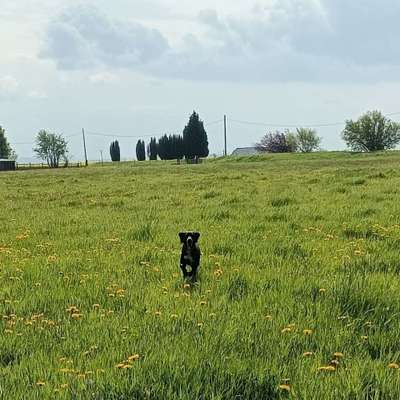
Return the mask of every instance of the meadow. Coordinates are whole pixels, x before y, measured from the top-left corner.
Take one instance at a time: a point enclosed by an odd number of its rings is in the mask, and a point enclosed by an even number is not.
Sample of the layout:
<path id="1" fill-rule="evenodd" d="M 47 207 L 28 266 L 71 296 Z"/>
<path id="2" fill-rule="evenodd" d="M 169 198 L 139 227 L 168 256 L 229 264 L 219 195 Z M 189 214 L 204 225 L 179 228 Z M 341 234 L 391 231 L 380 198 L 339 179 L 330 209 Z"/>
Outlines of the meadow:
<path id="1" fill-rule="evenodd" d="M 383 154 L 360 155 L 344 153 L 292 154 L 210 160 L 200 165 L 179 165 L 163 162 L 125 163 L 76 169 L 21 171 L 0 174 L 0 399 L 207 399 L 400 399 L 400 152 Z M 203 255 L 198 285 L 184 284 L 179 267 L 180 242 L 177 233 L 183 230 L 199 230 Z"/>

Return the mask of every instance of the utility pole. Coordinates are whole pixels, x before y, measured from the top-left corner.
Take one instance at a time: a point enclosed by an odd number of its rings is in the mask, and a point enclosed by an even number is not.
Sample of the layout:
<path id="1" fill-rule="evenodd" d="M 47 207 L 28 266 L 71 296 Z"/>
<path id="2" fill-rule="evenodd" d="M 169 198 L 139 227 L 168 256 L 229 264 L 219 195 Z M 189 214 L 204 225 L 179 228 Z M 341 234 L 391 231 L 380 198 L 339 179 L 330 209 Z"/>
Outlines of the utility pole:
<path id="1" fill-rule="evenodd" d="M 85 165 L 88 166 L 87 152 L 86 148 L 85 133 L 84 128 L 82 128 L 83 141 L 84 149 L 85 161 Z"/>
<path id="2" fill-rule="evenodd" d="M 224 156 L 227 156 L 227 118 L 225 114 L 224 117 Z"/>
<path id="3" fill-rule="evenodd" d="M 103 167 L 103 152 L 104 151 L 100 150 L 101 158 L 101 164 Z"/>

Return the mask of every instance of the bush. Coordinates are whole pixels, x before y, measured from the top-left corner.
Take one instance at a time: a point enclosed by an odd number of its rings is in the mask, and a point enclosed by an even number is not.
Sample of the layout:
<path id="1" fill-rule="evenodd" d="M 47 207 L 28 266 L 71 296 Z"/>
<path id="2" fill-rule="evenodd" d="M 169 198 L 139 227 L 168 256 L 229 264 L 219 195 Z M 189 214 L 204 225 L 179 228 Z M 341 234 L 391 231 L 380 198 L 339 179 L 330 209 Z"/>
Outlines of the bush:
<path id="1" fill-rule="evenodd" d="M 274 133 L 267 133 L 256 146 L 260 152 L 279 153 L 284 153 L 295 152 L 297 149 L 297 143 L 296 139 L 294 135 L 288 131 L 282 132 L 278 131 Z"/>

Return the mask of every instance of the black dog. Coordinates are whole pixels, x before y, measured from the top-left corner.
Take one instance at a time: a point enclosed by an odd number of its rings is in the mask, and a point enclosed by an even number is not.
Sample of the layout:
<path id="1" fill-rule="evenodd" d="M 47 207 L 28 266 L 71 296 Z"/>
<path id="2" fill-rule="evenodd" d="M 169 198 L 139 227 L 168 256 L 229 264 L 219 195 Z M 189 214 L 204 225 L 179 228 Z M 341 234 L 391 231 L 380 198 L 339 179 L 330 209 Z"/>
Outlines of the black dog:
<path id="1" fill-rule="evenodd" d="M 179 235 L 182 245 L 183 243 L 180 261 L 180 267 L 183 273 L 184 278 L 190 278 L 195 282 L 197 278 L 197 271 L 200 264 L 200 260 L 201 254 L 200 248 L 197 242 L 201 234 L 197 232 L 180 232 Z M 191 266 L 191 271 L 187 271 L 187 266 Z"/>

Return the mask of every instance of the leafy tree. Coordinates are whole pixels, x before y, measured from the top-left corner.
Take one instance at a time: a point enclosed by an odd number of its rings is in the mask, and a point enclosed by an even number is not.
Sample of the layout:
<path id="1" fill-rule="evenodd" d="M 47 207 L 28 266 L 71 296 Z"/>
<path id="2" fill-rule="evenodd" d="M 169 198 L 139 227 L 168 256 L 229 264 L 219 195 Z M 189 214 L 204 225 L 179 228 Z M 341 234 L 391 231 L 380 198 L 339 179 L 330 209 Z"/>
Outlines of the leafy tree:
<path id="1" fill-rule="evenodd" d="M 393 149 L 400 141 L 400 124 L 394 122 L 387 118 L 378 111 L 372 111 L 365 114 L 356 121 L 348 120 L 344 130 L 342 133 L 342 137 L 348 146 L 354 151 L 365 151 L 369 152 Z"/>
<path id="2" fill-rule="evenodd" d="M 116 139 L 116 141 L 112 142 L 110 146 L 110 152 L 111 160 L 114 162 L 120 162 L 120 150 L 119 143 Z"/>
<path id="3" fill-rule="evenodd" d="M 145 161 L 146 159 L 145 142 L 141 140 L 140 139 L 137 143 L 136 148 L 136 156 L 138 161 Z"/>
<path id="4" fill-rule="evenodd" d="M 147 154 L 149 159 L 152 160 L 157 160 L 158 152 L 157 146 L 157 142 L 156 138 L 151 138 L 149 145 L 147 147 Z"/>
<path id="5" fill-rule="evenodd" d="M 60 159 L 66 159 L 68 151 L 67 146 L 68 143 L 66 141 L 61 135 L 54 133 L 47 132 L 46 130 L 42 130 L 37 134 L 36 141 L 36 146 L 33 150 L 41 159 L 45 160 L 50 168 L 58 168 L 59 166 Z"/>
<path id="6" fill-rule="evenodd" d="M 3 129 L 0 125 L 0 159 L 6 159 L 13 158 L 14 153 L 9 144 L 5 135 L 5 129 Z"/>
<path id="7" fill-rule="evenodd" d="M 282 153 L 295 152 L 297 149 L 297 143 L 296 139 L 294 135 L 288 131 L 282 132 L 278 131 L 274 133 L 268 133 L 262 137 L 261 141 L 256 144 L 257 149 L 262 152 L 278 153 Z"/>
<path id="8" fill-rule="evenodd" d="M 287 143 L 290 150 L 288 151 L 291 152 L 297 152 L 299 148 L 299 145 L 297 135 L 289 131 L 286 131 L 285 134 Z"/>
<path id="9" fill-rule="evenodd" d="M 209 146 L 207 134 L 204 128 L 204 124 L 200 119 L 198 114 L 194 111 L 190 117 L 189 121 L 183 131 L 183 140 L 184 154 L 187 159 L 191 159 L 197 157 L 208 157 L 209 153 Z"/>
<path id="10" fill-rule="evenodd" d="M 318 150 L 321 142 L 321 138 L 317 134 L 317 133 L 314 129 L 306 128 L 297 128 L 297 132 L 296 136 L 297 146 L 299 151 L 305 153 L 311 152 L 315 150 Z"/>

